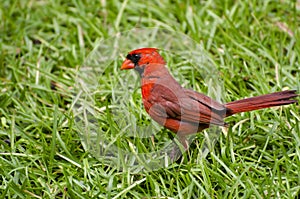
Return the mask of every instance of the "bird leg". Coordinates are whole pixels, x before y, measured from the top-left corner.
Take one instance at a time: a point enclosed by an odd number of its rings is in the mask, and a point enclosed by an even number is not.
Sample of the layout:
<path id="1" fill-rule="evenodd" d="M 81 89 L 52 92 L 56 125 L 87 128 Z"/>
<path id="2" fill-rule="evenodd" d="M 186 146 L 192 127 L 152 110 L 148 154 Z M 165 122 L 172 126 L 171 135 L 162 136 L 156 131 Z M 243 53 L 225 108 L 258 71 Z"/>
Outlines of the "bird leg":
<path id="1" fill-rule="evenodd" d="M 173 148 L 171 150 L 170 154 L 170 158 L 172 161 L 176 161 L 177 159 L 181 157 L 184 152 L 188 151 L 189 145 L 189 144 L 188 140 L 187 140 L 185 135 L 178 135 L 177 133 L 177 138 L 179 142 L 180 143 L 176 142 L 173 138 L 174 145 L 175 144 Z"/>

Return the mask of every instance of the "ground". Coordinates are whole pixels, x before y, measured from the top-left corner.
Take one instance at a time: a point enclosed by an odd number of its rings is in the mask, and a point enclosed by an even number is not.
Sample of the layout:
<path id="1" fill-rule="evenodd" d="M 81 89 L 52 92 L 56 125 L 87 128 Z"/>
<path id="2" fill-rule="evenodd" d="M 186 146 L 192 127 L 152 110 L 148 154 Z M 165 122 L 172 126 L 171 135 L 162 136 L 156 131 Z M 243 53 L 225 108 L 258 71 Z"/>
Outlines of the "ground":
<path id="1" fill-rule="evenodd" d="M 151 27 L 167 28 L 186 35 L 201 45 L 216 67 L 223 89 L 222 100 L 229 101 L 289 89 L 300 90 L 300 65 L 299 61 L 300 49 L 300 5 L 299 1 L 199 1 L 121 1 L 44 1 L 23 0 L 25 1 L 1 1 L 0 6 L 0 154 L 0 198 L 254 198 L 296 198 L 300 192 L 300 120 L 299 105 L 292 105 L 240 114 L 225 119 L 229 126 L 218 138 L 205 157 L 201 156 L 201 147 L 206 133 L 199 133 L 191 146 L 190 154 L 164 168 L 143 172 L 133 172 L 129 169 L 122 169 L 102 161 L 84 148 L 79 135 L 75 129 L 76 118 L 72 110 L 76 74 L 90 53 L 101 41 L 106 40 L 119 33 L 138 27 L 144 28 Z M 107 68 L 99 78 L 99 99 L 95 105 L 106 119 L 102 124 L 102 130 L 115 137 L 120 134 L 120 129 L 114 128 L 113 114 L 108 113 L 115 94 L 114 81 L 128 82 L 128 75 L 134 75 L 133 71 L 119 71 L 122 55 L 117 55 L 115 64 Z M 168 57 L 169 63 L 173 63 L 172 74 L 186 86 L 208 94 L 209 86 L 198 72 L 190 68 L 178 67 L 176 58 Z M 132 115 L 139 115 L 138 123 L 142 126 L 149 121 L 141 104 L 141 100 L 137 81 L 135 85 L 128 85 L 129 100 L 136 105 Z M 158 145 L 164 140 L 169 139 L 167 130 L 162 130 L 159 134 L 144 141 L 138 139 L 134 140 L 144 152 L 153 148 L 149 144 Z M 131 141 L 129 137 L 125 141 L 129 150 Z M 128 38 L 129 43 L 137 38 Z M 116 137 L 123 143 L 122 137 Z"/>

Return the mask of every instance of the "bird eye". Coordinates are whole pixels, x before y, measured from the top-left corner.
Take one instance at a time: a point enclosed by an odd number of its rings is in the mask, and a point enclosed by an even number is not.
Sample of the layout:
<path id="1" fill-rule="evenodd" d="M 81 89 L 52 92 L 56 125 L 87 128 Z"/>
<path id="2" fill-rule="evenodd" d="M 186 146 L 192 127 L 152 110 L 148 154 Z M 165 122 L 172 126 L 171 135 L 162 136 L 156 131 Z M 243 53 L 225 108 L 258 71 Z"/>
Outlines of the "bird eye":
<path id="1" fill-rule="evenodd" d="M 132 56 L 135 58 L 139 58 L 141 56 L 138 54 L 133 54 Z"/>
<path id="2" fill-rule="evenodd" d="M 141 55 L 139 54 L 129 54 L 125 57 L 130 60 L 136 65 L 137 65 L 141 57 Z"/>

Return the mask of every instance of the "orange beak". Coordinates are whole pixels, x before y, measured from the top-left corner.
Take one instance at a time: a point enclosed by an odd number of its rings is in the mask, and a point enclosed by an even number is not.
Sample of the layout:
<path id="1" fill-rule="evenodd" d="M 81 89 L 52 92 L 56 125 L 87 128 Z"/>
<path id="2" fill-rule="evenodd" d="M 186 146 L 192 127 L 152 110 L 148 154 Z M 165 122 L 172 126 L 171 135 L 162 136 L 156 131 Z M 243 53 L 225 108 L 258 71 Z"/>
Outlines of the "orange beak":
<path id="1" fill-rule="evenodd" d="M 134 64 L 131 60 L 127 59 L 122 63 L 121 70 L 128 69 L 133 69 L 134 68 Z"/>

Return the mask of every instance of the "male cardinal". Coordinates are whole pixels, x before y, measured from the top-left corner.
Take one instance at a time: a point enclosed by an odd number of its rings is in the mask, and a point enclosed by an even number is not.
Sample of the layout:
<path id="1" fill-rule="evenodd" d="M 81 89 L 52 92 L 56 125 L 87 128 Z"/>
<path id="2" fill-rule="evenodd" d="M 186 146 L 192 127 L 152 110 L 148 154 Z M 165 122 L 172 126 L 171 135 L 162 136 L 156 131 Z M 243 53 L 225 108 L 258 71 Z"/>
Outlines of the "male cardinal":
<path id="1" fill-rule="evenodd" d="M 141 77 L 141 86 L 142 98 L 145 110 L 155 121 L 174 132 L 178 135 L 184 147 L 188 148 L 185 136 L 191 134 L 198 132 L 209 127 L 210 124 L 222 126 L 226 125 L 224 118 L 240 112 L 244 112 L 276 106 L 291 104 L 297 101 L 290 99 L 298 96 L 295 90 L 288 90 L 235 101 L 224 104 L 220 103 L 201 93 L 188 89 L 182 87 L 171 75 L 166 67 L 166 63 L 156 48 L 141 48 L 129 52 L 120 69 L 135 69 Z"/>

